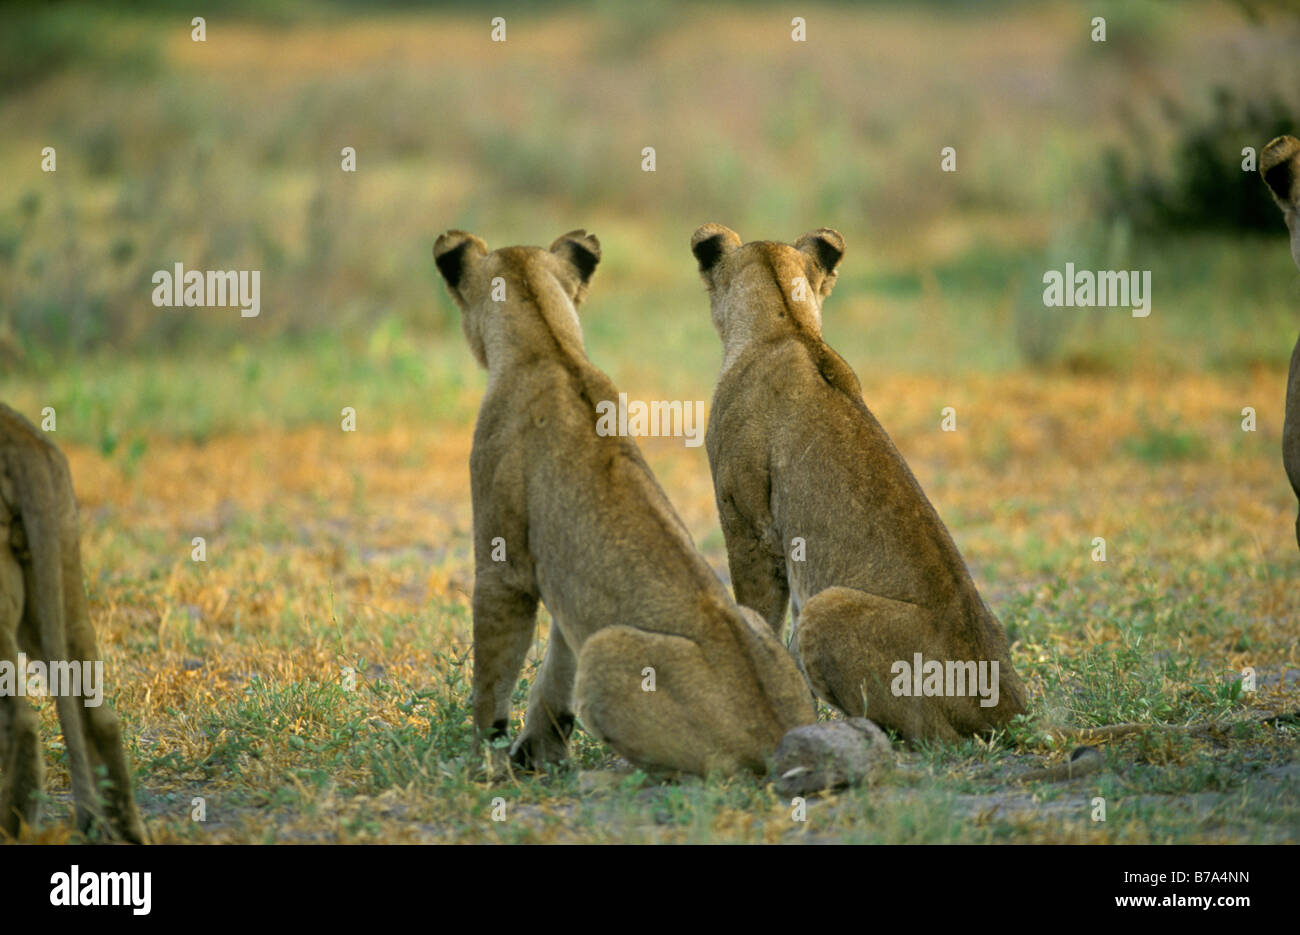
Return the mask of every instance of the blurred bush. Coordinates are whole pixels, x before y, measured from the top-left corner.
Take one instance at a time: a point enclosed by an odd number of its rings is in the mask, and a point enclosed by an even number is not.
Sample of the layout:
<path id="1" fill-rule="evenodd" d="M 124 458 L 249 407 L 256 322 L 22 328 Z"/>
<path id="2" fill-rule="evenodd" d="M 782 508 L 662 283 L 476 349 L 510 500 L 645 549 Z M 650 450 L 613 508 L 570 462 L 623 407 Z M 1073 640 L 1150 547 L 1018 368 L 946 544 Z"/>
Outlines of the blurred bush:
<path id="1" fill-rule="evenodd" d="M 1141 231 L 1213 230 L 1277 232 L 1279 222 L 1276 207 L 1268 197 L 1256 171 L 1243 171 L 1242 147 L 1251 146 L 1258 153 L 1265 143 L 1283 133 L 1295 133 L 1300 124 L 1300 95 L 1265 89 L 1246 94 L 1220 84 L 1213 90 L 1210 110 L 1205 116 L 1169 103 L 1165 109 L 1175 141 L 1171 153 L 1145 144 L 1159 135 L 1139 123 L 1133 144 L 1125 149 L 1137 156 L 1125 156 L 1125 150 L 1115 145 L 1106 150 L 1096 198 L 1104 218 L 1126 219 Z"/>
<path id="2" fill-rule="evenodd" d="M 1239 172 L 1240 145 L 1262 145 L 1283 115 L 1231 99 L 1202 122 L 1161 120 L 1148 139 L 1125 122 L 1124 102 L 1157 102 L 1165 85 L 1200 100 L 1244 39 L 1276 49 L 1273 37 L 1205 4 L 1098 3 L 1112 25 L 1107 43 L 1092 43 L 1084 20 L 1039 3 L 813 3 L 808 45 L 793 44 L 782 6 L 595 3 L 408 4 L 405 0 L 213 0 L 198 10 L 176 0 L 100 3 L 0 6 L 0 103 L 6 118 L 0 156 L 0 374 L 18 358 L 35 367 L 77 352 L 214 351 L 238 342 L 331 335 L 395 346 L 395 336 L 456 336 L 459 317 L 430 262 L 432 238 L 448 226 L 476 230 L 491 244 L 548 242 L 559 231 L 584 225 L 608 244 L 589 335 L 630 334 L 620 316 L 649 314 L 678 340 L 702 322 L 699 283 L 685 243 L 698 224 L 720 220 L 750 239 L 790 238 L 819 225 L 839 228 L 853 246 L 836 301 L 857 353 L 894 364 L 1001 366 L 1010 361 L 1109 369 L 1123 365 L 1121 316 L 1044 310 L 1041 273 L 1064 262 L 1126 269 L 1127 232 L 1142 224 L 1187 224 L 1245 204 L 1275 230 L 1278 223 L 1255 174 Z M 243 320 L 229 309 L 154 309 L 150 275 L 180 261 L 189 269 L 261 269 L 262 317 Z M 1193 310 L 1198 294 L 1249 294 L 1258 259 L 1222 260 L 1241 245 L 1223 235 L 1202 251 L 1221 280 L 1201 284 L 1196 269 L 1170 267 L 1161 309 Z M 1125 137 L 1140 157 L 1094 187 L 1101 141 Z M 1287 320 L 1279 310 L 1276 325 L 1247 330 L 1234 355 L 1267 361 Z M 1254 297 L 1254 315 L 1272 314 L 1290 280 L 1281 277 Z M 490 17 L 511 16 L 509 47 L 487 46 Z M 931 347 L 918 337 L 915 311 L 946 340 Z M 208 18 L 208 43 L 188 42 L 192 16 Z M 959 171 L 939 173 L 941 146 L 959 150 Z M 1184 66 L 1188 42 L 1204 44 L 1206 65 Z M 42 147 L 57 147 L 58 173 L 40 171 Z M 358 172 L 340 171 L 342 146 L 356 147 Z M 641 170 L 646 146 L 657 150 L 657 171 Z M 1257 57 L 1280 75 L 1285 55 Z M 901 278 L 916 285 L 900 295 L 886 287 Z M 664 343 L 664 358 L 680 358 L 681 344 Z M 1185 247 L 1160 240 L 1159 248 L 1180 257 Z M 1170 345 L 1170 358 L 1197 359 Z"/>
<path id="3" fill-rule="evenodd" d="M 73 67 L 99 73 L 110 73 L 116 77 L 145 79 L 157 74 L 161 60 L 156 34 L 149 30 L 124 28 L 114 4 L 98 5 L 53 3 L 30 4 L 13 3 L 0 6 L 0 99 L 56 76 Z"/>

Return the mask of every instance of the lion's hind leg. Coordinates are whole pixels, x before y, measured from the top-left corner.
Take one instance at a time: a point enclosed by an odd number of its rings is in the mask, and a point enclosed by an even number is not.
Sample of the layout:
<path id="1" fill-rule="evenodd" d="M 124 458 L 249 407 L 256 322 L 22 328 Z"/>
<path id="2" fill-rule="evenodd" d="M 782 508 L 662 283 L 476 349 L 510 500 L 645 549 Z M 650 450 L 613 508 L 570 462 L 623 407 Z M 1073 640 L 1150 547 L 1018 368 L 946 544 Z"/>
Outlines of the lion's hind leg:
<path id="1" fill-rule="evenodd" d="M 0 832 L 16 838 L 23 823 L 31 824 L 35 822 L 38 801 L 37 794 L 42 787 L 42 754 L 36 713 L 25 697 L 20 697 L 13 691 L 0 692 Z M 6 544 L 0 544 L 0 664 L 13 665 L 13 678 L 18 679 L 18 629 L 22 614 L 24 591 L 22 570 Z"/>
<path id="2" fill-rule="evenodd" d="M 910 673 L 919 652 L 924 660 L 946 661 L 949 652 L 940 635 L 934 612 L 918 605 L 892 600 L 849 587 L 831 587 L 813 596 L 803 607 L 794 646 L 815 693 L 848 717 L 866 717 L 908 739 L 957 740 L 966 720 L 964 699 L 918 696 L 911 691 L 913 683 Z M 899 661 L 906 664 L 909 675 L 902 691 L 895 692 Z"/>
<path id="3" fill-rule="evenodd" d="M 81 698 L 75 700 L 85 737 L 90 763 L 98 781 L 100 767 L 110 786 L 103 791 L 109 827 L 115 836 L 131 843 L 146 844 L 147 836 L 132 790 L 131 775 L 122 744 L 122 734 L 119 719 L 103 698 L 105 687 L 101 680 L 99 704 L 87 706 Z M 100 672 L 104 669 L 93 633 L 86 618 L 84 605 L 70 604 L 79 607 L 80 612 L 69 615 L 70 654 L 73 660 L 98 663 Z M 74 585 L 80 587 L 79 577 Z"/>
<path id="4" fill-rule="evenodd" d="M 693 640 L 680 636 L 616 626 L 602 630 L 587 640 L 580 654 L 575 690 L 578 714 L 585 728 L 631 762 L 645 768 L 681 771 L 698 775 L 765 769 L 765 760 L 787 729 L 761 694 L 749 663 L 735 657 L 734 644 L 725 651 L 709 651 Z"/>

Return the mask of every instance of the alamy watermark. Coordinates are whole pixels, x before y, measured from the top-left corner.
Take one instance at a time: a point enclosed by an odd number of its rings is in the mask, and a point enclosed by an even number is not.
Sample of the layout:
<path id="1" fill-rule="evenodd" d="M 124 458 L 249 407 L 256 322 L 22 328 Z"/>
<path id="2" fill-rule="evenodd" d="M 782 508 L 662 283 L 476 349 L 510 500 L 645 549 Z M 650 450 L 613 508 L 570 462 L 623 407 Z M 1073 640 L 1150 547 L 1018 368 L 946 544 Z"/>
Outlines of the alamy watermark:
<path id="1" fill-rule="evenodd" d="M 897 697 L 959 697 L 979 695 L 981 707 L 994 707 L 998 704 L 999 690 L 999 661 L 975 660 L 924 660 L 922 654 L 917 652 L 911 663 L 901 660 L 894 662 L 890 671 L 895 677 L 891 685 L 891 693 Z"/>
<path id="2" fill-rule="evenodd" d="M 10 660 L 0 661 L 0 697 L 29 697 L 60 696 L 83 697 L 85 707 L 99 707 L 103 700 L 103 664 L 102 660 L 60 661 L 27 660 L 26 654 L 19 652 L 16 663 Z"/>
<path id="3" fill-rule="evenodd" d="M 1046 307 L 1131 307 L 1133 317 L 1148 317 L 1151 310 L 1151 271 L 1077 270 L 1073 263 L 1066 263 L 1064 272 L 1048 269 L 1041 280 L 1044 284 L 1043 302 Z"/>
<path id="4" fill-rule="evenodd" d="M 116 872 L 100 871 L 82 871 L 78 864 L 72 864 L 68 872 L 56 872 L 51 877 L 50 905 L 58 907 L 130 907 L 134 916 L 148 915 L 151 910 L 151 871 Z"/>
<path id="5" fill-rule="evenodd" d="M 155 285 L 152 295 L 152 302 L 157 307 L 215 307 L 238 306 L 241 310 L 241 317 L 257 317 L 260 313 L 260 270 L 184 270 L 183 263 L 174 263 L 173 271 L 159 270 L 154 273 L 151 280 Z"/>
<path id="6" fill-rule="evenodd" d="M 635 436 L 684 437 L 686 447 L 698 447 L 703 441 L 704 401 L 658 400 L 647 402 L 636 400 L 629 403 L 627 394 L 620 392 L 617 403 L 611 400 L 601 400 L 596 405 L 596 431 L 599 436 Z"/>

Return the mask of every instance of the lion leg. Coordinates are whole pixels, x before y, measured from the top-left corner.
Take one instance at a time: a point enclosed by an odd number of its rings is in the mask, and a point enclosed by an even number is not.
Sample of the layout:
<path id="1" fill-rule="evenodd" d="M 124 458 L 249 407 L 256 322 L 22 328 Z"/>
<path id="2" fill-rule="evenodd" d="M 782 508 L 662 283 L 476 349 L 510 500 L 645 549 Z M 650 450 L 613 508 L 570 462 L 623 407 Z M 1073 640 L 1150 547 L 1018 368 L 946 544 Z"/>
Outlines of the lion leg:
<path id="1" fill-rule="evenodd" d="M 911 665 L 915 651 L 933 659 L 936 647 L 932 634 L 933 622 L 926 608 L 878 597 L 855 589 L 834 586 L 816 594 L 804 605 L 794 648 L 816 694 L 847 717 L 867 717 L 909 739 L 928 737 L 955 741 L 958 736 L 934 708 L 936 699 L 897 697 L 891 692 L 892 665 L 900 659 Z"/>
<path id="2" fill-rule="evenodd" d="M 706 775 L 711 772 L 760 771 L 787 728 L 758 689 L 748 662 L 720 653 L 711 653 L 688 638 L 615 626 L 601 630 L 586 641 L 579 656 L 575 693 L 579 715 L 585 728 L 637 766 Z"/>
<path id="3" fill-rule="evenodd" d="M 476 580 L 473 602 L 473 709 L 475 728 L 480 739 L 494 739 L 506 736 L 512 695 L 535 631 L 538 598 L 504 585 L 484 572 Z"/>
<path id="4" fill-rule="evenodd" d="M 96 766 L 103 766 L 110 786 L 104 792 L 109 823 L 116 837 L 131 843 L 143 844 L 147 842 L 147 834 L 132 791 L 131 776 L 122 744 L 120 721 L 115 713 L 108 707 L 102 705 L 97 707 L 84 708 L 86 734 L 89 740 L 92 759 Z"/>
<path id="5" fill-rule="evenodd" d="M 774 554 L 752 524 L 744 520 L 730 501 L 719 500 L 719 514 L 727 545 L 728 561 L 736 602 L 755 611 L 764 619 L 774 635 L 781 637 L 790 596 L 784 557 L 778 553 Z"/>
<path id="6" fill-rule="evenodd" d="M 831 587 L 815 595 L 804 606 L 795 649 L 817 694 L 849 717 L 865 716 L 911 740 L 930 739 L 950 741 L 1001 725 L 997 707 L 980 707 L 981 698 L 971 685 L 961 697 L 894 694 L 895 663 L 906 662 L 910 674 L 917 652 L 927 662 L 967 661 L 968 653 L 953 652 L 942 631 L 942 622 L 933 610 L 844 587 Z M 1000 674 L 1000 686 L 1009 683 Z"/>
<path id="7" fill-rule="evenodd" d="M 37 793 L 41 790 L 43 781 L 42 752 L 39 738 L 37 714 L 24 697 L 0 697 L 0 733 L 5 737 L 4 756 L 0 761 L 0 770 L 3 774 L 3 781 L 0 785 L 0 831 L 12 837 L 17 837 L 21 824 L 35 825 L 38 804 Z"/>
<path id="8" fill-rule="evenodd" d="M 118 838 L 134 843 L 146 843 L 147 835 L 132 792 L 131 775 L 122 744 L 120 721 L 101 696 L 99 705 L 87 706 L 81 698 L 77 704 L 88 746 L 90 762 L 97 779 L 101 768 L 110 786 L 103 791 L 110 828 Z M 68 597 L 68 607 L 75 608 L 68 616 L 68 636 L 71 659 L 95 662 L 103 666 L 93 631 L 89 624 L 83 594 L 73 594 Z M 69 586 L 79 588 L 81 579 L 78 575 Z M 101 680 L 100 692 L 106 691 Z"/>
<path id="9" fill-rule="evenodd" d="M 42 757 L 36 712 L 23 696 L 0 694 L 0 832 L 16 838 L 22 823 L 35 824 L 38 793 L 42 787 Z M 17 667 L 19 650 L 17 636 L 24 596 L 22 571 L 7 547 L 0 547 L 0 662 L 7 662 Z"/>
<path id="10" fill-rule="evenodd" d="M 532 688 L 523 731 L 511 748 L 511 761 L 522 768 L 530 769 L 549 763 L 562 761 L 568 754 L 568 741 L 574 726 L 573 686 L 577 667 L 577 659 L 558 625 L 552 621 L 546 653 L 537 679 Z"/>

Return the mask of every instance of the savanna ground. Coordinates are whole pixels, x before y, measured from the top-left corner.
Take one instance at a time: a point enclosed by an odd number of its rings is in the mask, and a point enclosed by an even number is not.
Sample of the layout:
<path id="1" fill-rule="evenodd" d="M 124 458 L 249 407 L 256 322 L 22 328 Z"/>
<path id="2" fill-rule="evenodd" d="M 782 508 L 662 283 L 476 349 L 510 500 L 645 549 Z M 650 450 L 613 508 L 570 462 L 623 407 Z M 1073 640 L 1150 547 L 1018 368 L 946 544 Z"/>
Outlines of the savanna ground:
<path id="1" fill-rule="evenodd" d="M 1108 149 L 1159 174 L 1177 144 L 1166 113 L 1210 111 L 1212 89 L 1298 84 L 1280 56 L 1296 24 L 1273 10 L 1259 23 L 1229 4 L 1028 4 L 808 7 L 809 44 L 793 44 L 785 7 L 645 10 L 622 4 L 511 11 L 506 44 L 488 44 L 488 18 L 462 9 L 363 16 L 277 4 L 253 17 L 209 16 L 207 43 L 190 41 L 190 13 L 161 2 L 143 14 L 76 6 L 8 24 L 0 128 L 0 398 L 33 417 L 53 405 L 79 495 L 91 607 L 151 833 L 160 842 L 423 841 L 1271 842 L 1300 838 L 1296 720 L 1300 671 L 1295 504 L 1279 462 L 1283 393 L 1300 298 L 1281 223 L 1255 235 L 1192 225 L 1155 232 L 1107 206 L 1100 166 Z M 791 804 L 752 777 L 662 784 L 616 768 L 612 753 L 579 730 L 571 769 L 489 785 L 473 746 L 469 712 L 471 552 L 467 454 L 483 386 L 428 257 L 434 236 L 455 225 L 502 243 L 543 243 L 577 225 L 599 234 L 605 255 L 582 315 L 590 355 L 633 399 L 708 399 L 721 355 L 686 241 L 707 220 L 726 222 L 747 238 L 787 239 L 824 224 L 843 231 L 849 250 L 825 314 L 825 336 L 860 374 L 866 399 L 910 463 L 1014 642 L 1013 657 L 1033 696 L 1033 717 L 991 741 L 897 750 L 897 768 L 877 785 L 811 800 L 805 822 L 791 821 Z M 705 453 L 673 439 L 641 439 L 641 448 L 715 570 L 727 574 Z M 1152 270 L 1152 314 L 1042 307 L 1040 275 L 1069 261 L 1081 267 Z M 150 274 L 180 260 L 190 269 L 262 269 L 262 314 L 152 307 Z M 1208 728 L 1108 743 L 1101 774 L 1053 786 L 1020 787 L 1011 776 L 1068 754 L 1044 730 L 1134 721 Z M 53 753 L 40 841 L 75 840 L 53 705 L 40 703 L 44 737 Z M 547 634 L 546 614 L 516 697 L 515 729 Z M 1090 16 L 1109 16 L 1108 43 L 1088 41 Z M 939 149 L 957 147 L 958 172 L 939 174 Z M 339 172 L 340 147 L 357 147 L 358 172 Z M 44 145 L 58 148 L 57 173 L 38 171 Z M 657 147 L 657 171 L 640 172 L 642 146 Z M 345 406 L 357 410 L 357 432 L 340 431 Z M 940 431 L 943 408 L 956 409 L 957 431 Z M 1233 199 L 1267 196 L 1254 178 Z M 201 535 L 208 560 L 190 560 Z"/>

